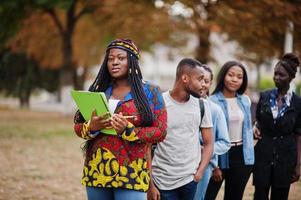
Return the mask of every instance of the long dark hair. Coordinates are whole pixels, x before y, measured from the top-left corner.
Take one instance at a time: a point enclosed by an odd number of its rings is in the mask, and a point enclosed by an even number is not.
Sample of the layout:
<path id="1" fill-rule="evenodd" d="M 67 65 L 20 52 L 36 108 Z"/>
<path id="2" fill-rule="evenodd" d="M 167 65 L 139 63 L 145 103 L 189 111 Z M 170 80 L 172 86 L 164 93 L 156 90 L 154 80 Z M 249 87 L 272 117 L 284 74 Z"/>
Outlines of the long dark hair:
<path id="1" fill-rule="evenodd" d="M 243 94 L 247 88 L 248 82 L 247 72 L 245 68 L 240 62 L 236 61 L 229 61 L 225 63 L 220 70 L 218 75 L 217 78 L 217 83 L 215 88 L 212 94 L 214 94 L 223 90 L 224 88 L 224 80 L 227 73 L 230 68 L 234 66 L 237 66 L 241 68 L 243 72 L 243 82 L 241 86 L 237 91 L 238 94 Z"/>
<path id="2" fill-rule="evenodd" d="M 112 78 L 109 73 L 107 64 L 109 51 L 112 48 L 119 48 L 124 50 L 127 52 L 128 68 L 128 80 L 131 88 L 131 92 L 133 97 L 134 103 L 137 109 L 141 116 L 141 126 L 148 126 L 153 123 L 154 117 L 151 109 L 148 103 L 148 100 L 143 88 L 142 75 L 139 65 L 138 60 L 139 56 L 138 52 L 132 49 L 128 50 L 127 48 L 116 46 L 121 44 L 116 42 L 123 42 L 127 44 L 133 45 L 130 40 L 115 40 L 110 43 L 107 49 L 103 62 L 97 75 L 93 83 L 89 88 L 89 91 L 98 92 L 105 92 L 108 87 L 113 83 Z M 85 120 L 79 111 L 77 111 L 74 117 L 74 123 L 81 123 L 85 122 Z M 91 140 L 88 140 L 82 144 L 82 150 L 87 156 L 87 152 L 89 149 L 91 144 Z"/>
<path id="3" fill-rule="evenodd" d="M 128 80 L 131 87 L 131 91 L 135 105 L 137 109 L 141 115 L 141 126 L 150 126 L 153 122 L 153 114 L 151 109 L 148 103 L 148 100 L 145 93 L 143 88 L 142 75 L 139 65 L 138 60 L 135 56 L 128 52 L 127 51 L 128 63 Z M 103 62 L 96 78 L 91 86 L 90 85 L 89 91 L 98 92 L 104 92 L 112 83 L 112 79 L 107 67 L 108 55 L 109 49 L 106 54 Z"/>

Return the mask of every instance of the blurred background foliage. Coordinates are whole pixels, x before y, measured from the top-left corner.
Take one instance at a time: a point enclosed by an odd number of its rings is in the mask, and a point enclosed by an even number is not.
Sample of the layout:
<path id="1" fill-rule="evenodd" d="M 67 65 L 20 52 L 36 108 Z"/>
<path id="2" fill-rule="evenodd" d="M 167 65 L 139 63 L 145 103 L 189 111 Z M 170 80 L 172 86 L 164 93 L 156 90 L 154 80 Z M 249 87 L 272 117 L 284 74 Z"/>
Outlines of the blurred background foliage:
<path id="1" fill-rule="evenodd" d="M 26 101 L 21 105 L 28 105 L 27 100 L 34 89 L 39 88 L 58 92 L 64 86 L 71 85 L 76 89 L 82 89 L 87 75 L 88 68 L 100 62 L 100 58 L 107 43 L 115 37 L 132 38 L 143 51 L 151 51 L 154 44 L 159 43 L 175 48 L 179 48 L 186 45 L 191 34 L 197 37 L 198 43 L 193 56 L 204 63 L 215 61 L 210 54 L 212 46 L 210 39 L 210 33 L 215 32 L 225 35 L 228 41 L 234 41 L 240 46 L 237 50 L 237 58 L 248 61 L 254 65 L 258 73 L 257 78 L 257 88 L 259 89 L 269 84 L 266 79 L 260 80 L 260 66 L 268 60 L 280 57 L 284 52 L 284 40 L 287 29 L 288 23 L 293 24 L 294 52 L 300 55 L 301 49 L 301 0 L 258 0 L 250 1 L 238 0 L 234 1 L 226 0 L 91 0 L 0 0 L 0 68 L 1 74 L 0 89 L 8 94 L 19 97 L 20 101 Z M 180 5 L 186 12 L 175 12 L 175 5 Z M 19 80 L 14 88 L 9 82 L 13 79 Z"/>
<path id="2" fill-rule="evenodd" d="M 264 90 L 270 89 L 274 87 L 274 83 L 272 77 L 270 76 L 265 76 L 261 78 L 259 85 L 259 90 L 263 91 Z"/>

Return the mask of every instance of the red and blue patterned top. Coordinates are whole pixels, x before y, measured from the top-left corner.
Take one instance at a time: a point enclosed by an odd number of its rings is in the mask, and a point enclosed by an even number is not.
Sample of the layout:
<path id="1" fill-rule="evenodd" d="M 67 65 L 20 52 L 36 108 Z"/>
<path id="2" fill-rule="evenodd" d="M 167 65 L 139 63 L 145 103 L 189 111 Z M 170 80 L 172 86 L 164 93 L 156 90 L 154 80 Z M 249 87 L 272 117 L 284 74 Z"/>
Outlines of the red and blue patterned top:
<path id="1" fill-rule="evenodd" d="M 128 119 L 128 126 L 124 132 L 119 137 L 100 133 L 95 135 L 88 131 L 89 122 L 85 122 L 79 123 L 82 119 L 75 119 L 74 131 L 80 137 L 89 140 L 89 144 L 87 149 L 85 162 L 83 171 L 82 184 L 86 186 L 104 187 L 111 188 L 126 188 L 146 192 L 149 187 L 150 176 L 149 167 L 150 163 L 148 163 L 149 158 L 148 149 L 149 144 L 161 142 L 166 137 L 167 119 L 167 115 L 165 105 L 159 87 L 147 83 L 143 83 L 143 88 L 154 116 L 154 120 L 152 125 L 147 127 L 141 127 L 141 117 L 134 103 L 131 93 L 128 93 L 123 100 L 117 106 L 115 113 L 123 112 L 123 115 L 133 115 L 138 117 L 134 120 Z M 112 87 L 109 87 L 105 92 L 108 98 L 112 93 Z"/>

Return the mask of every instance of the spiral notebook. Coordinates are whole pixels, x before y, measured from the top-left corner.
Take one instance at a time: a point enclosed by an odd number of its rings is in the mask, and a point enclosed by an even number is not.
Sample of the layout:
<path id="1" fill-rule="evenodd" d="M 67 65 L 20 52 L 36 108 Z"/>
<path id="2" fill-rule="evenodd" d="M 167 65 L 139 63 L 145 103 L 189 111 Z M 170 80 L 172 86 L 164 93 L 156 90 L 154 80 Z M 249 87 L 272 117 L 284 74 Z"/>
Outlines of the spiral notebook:
<path id="1" fill-rule="evenodd" d="M 110 118 L 112 115 L 109 108 L 105 93 L 101 92 L 80 91 L 72 90 L 71 95 L 75 102 L 79 110 L 86 121 L 90 120 L 93 111 L 96 110 L 96 115 L 99 116 L 107 113 Z M 113 135 L 117 135 L 116 130 L 114 129 L 102 129 L 101 132 L 107 134 Z"/>

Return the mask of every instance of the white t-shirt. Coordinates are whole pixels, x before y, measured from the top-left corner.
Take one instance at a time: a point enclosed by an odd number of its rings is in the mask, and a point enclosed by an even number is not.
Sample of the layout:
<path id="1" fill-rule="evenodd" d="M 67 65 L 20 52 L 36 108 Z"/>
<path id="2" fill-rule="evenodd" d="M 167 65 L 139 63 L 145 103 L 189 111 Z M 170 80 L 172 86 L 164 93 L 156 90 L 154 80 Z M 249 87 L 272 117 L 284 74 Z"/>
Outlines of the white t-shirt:
<path id="1" fill-rule="evenodd" d="M 171 190 L 182 186 L 192 181 L 201 159 L 201 152 L 199 140 L 200 136 L 199 128 L 201 117 L 199 103 L 199 99 L 191 96 L 187 102 L 183 103 L 178 102 L 171 97 L 169 91 L 162 94 L 163 96 L 167 111 L 167 135 L 164 141 L 158 144 L 154 153 L 154 157 L 152 163 L 152 173 L 154 182 L 159 189 L 164 190 Z M 210 110 L 208 106 L 208 102 L 204 100 L 204 106 L 205 110 L 204 117 L 202 121 L 201 127 L 206 128 L 212 127 L 212 120 Z"/>
<path id="2" fill-rule="evenodd" d="M 242 131 L 243 127 L 244 115 L 242 111 L 237 102 L 237 98 L 226 98 L 228 108 L 229 122 L 229 137 L 231 142 L 239 142 L 243 140 L 242 137 Z"/>

